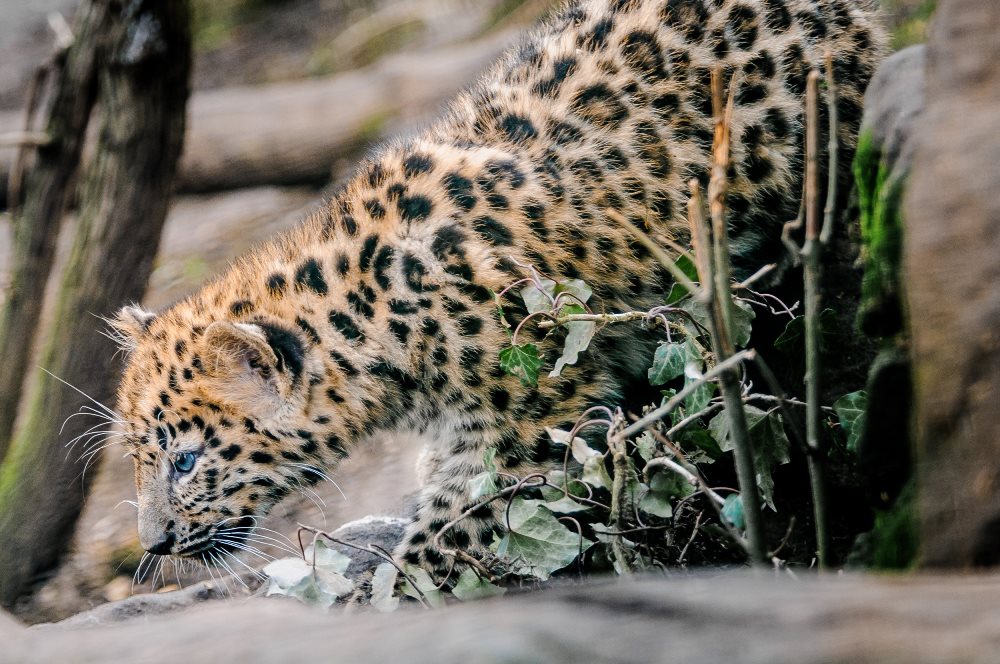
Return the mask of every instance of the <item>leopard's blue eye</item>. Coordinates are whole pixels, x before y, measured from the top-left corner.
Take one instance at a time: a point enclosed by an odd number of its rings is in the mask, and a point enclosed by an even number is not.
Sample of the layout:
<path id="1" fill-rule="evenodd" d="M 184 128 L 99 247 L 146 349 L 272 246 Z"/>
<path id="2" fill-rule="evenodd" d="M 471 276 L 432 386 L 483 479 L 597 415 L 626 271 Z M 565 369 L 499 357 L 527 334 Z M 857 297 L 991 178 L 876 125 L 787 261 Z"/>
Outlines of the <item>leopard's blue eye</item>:
<path id="1" fill-rule="evenodd" d="M 177 455 L 174 461 L 174 468 L 179 473 L 189 473 L 193 468 L 196 461 L 196 454 L 189 452 L 184 452 Z"/>

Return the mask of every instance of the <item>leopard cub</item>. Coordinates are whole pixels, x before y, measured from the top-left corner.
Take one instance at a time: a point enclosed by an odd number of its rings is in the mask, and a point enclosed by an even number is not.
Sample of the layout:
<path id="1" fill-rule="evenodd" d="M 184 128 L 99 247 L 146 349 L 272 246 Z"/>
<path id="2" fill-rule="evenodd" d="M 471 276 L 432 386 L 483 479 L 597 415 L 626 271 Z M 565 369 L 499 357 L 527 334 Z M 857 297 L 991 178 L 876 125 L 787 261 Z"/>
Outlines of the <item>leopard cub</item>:
<path id="1" fill-rule="evenodd" d="M 654 336 L 612 328 L 600 334 L 578 364 L 532 388 L 500 370 L 497 356 L 509 339 L 497 318 L 491 294 L 524 275 L 525 264 L 556 278 L 582 278 L 592 287 L 595 310 L 644 310 L 660 304 L 672 281 L 641 244 L 607 217 L 610 209 L 657 237 L 687 242 L 684 215 L 689 179 L 707 180 L 712 138 L 710 72 L 719 65 L 735 95 L 729 199 L 734 270 L 744 276 L 781 255 L 780 228 L 798 210 L 803 148 L 803 98 L 807 75 L 830 51 L 838 84 L 842 155 L 851 155 L 865 86 L 885 46 L 869 4 L 861 0 L 584 0 L 566 7 L 526 37 L 451 107 L 445 118 L 418 137 L 384 147 L 331 202 L 296 229 L 241 257 L 224 275 L 160 314 L 126 306 L 115 320 L 129 353 L 118 401 L 135 462 L 141 544 L 151 553 L 195 557 L 230 551 L 246 538 L 259 517 L 301 485 L 312 484 L 375 432 L 416 431 L 431 445 L 417 514 L 396 554 L 443 578 L 453 561 L 435 547 L 434 534 L 470 507 L 468 480 L 484 470 L 484 453 L 492 448 L 500 470 L 521 476 L 561 465 L 563 452 L 551 445 L 545 427 L 568 428 L 590 405 L 615 405 L 653 353 Z M 491 543 L 501 524 L 495 507 L 483 507 L 446 533 L 445 544 L 475 553 Z M 539 339 L 542 357 L 559 356 L 555 340 Z"/>

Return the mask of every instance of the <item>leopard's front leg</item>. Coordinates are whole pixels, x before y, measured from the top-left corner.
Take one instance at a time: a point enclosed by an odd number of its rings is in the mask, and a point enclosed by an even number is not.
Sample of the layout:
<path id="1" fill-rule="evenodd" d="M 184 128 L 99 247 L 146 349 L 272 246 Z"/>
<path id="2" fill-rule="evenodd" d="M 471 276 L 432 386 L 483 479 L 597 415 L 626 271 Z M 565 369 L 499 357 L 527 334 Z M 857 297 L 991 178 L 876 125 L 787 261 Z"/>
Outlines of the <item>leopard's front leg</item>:
<path id="1" fill-rule="evenodd" d="M 475 507 L 489 496 L 472 500 L 469 481 L 485 470 L 484 457 L 488 444 L 486 440 L 478 438 L 459 438 L 433 454 L 434 465 L 425 472 L 426 479 L 418 500 L 417 514 L 396 551 L 396 558 L 406 564 L 419 566 L 431 573 L 438 583 L 451 576 L 451 582 L 458 577 L 454 567 L 462 568 L 469 563 L 470 556 L 478 560 L 491 544 L 500 527 L 499 520 L 503 503 L 500 499 Z"/>

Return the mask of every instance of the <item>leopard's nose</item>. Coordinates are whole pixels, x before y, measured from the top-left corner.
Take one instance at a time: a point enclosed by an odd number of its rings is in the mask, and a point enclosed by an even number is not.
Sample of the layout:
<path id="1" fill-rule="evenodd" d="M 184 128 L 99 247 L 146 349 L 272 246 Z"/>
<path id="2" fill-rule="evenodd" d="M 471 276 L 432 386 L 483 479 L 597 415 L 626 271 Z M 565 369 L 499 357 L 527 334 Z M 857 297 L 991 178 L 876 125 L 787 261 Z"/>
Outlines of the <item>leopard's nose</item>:
<path id="1" fill-rule="evenodd" d="M 147 546 L 146 550 L 150 553 L 158 555 L 165 555 L 169 554 L 176 540 L 175 534 L 171 532 L 161 534 L 157 541 L 151 546 Z"/>

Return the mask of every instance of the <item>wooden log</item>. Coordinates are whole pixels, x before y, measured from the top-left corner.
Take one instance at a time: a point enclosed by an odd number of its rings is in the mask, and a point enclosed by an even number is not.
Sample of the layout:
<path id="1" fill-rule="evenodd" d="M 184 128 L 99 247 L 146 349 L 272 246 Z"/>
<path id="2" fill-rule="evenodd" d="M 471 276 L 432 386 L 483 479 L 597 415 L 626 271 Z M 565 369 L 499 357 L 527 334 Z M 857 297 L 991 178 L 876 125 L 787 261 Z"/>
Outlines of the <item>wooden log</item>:
<path id="1" fill-rule="evenodd" d="M 515 37 L 509 31 L 464 44 L 447 46 L 425 53 L 392 55 L 365 69 L 348 72 L 326 78 L 212 90 L 193 94 L 189 107 L 189 128 L 175 187 L 182 192 L 204 192 L 273 184 L 320 184 L 328 181 L 337 162 L 347 159 L 354 161 L 371 143 L 411 129 L 435 115 L 446 101 L 472 82 Z M 0 113 L 0 134 L 20 129 L 21 114 Z M 0 148 L 0 188 L 4 189 L 13 151 Z"/>

